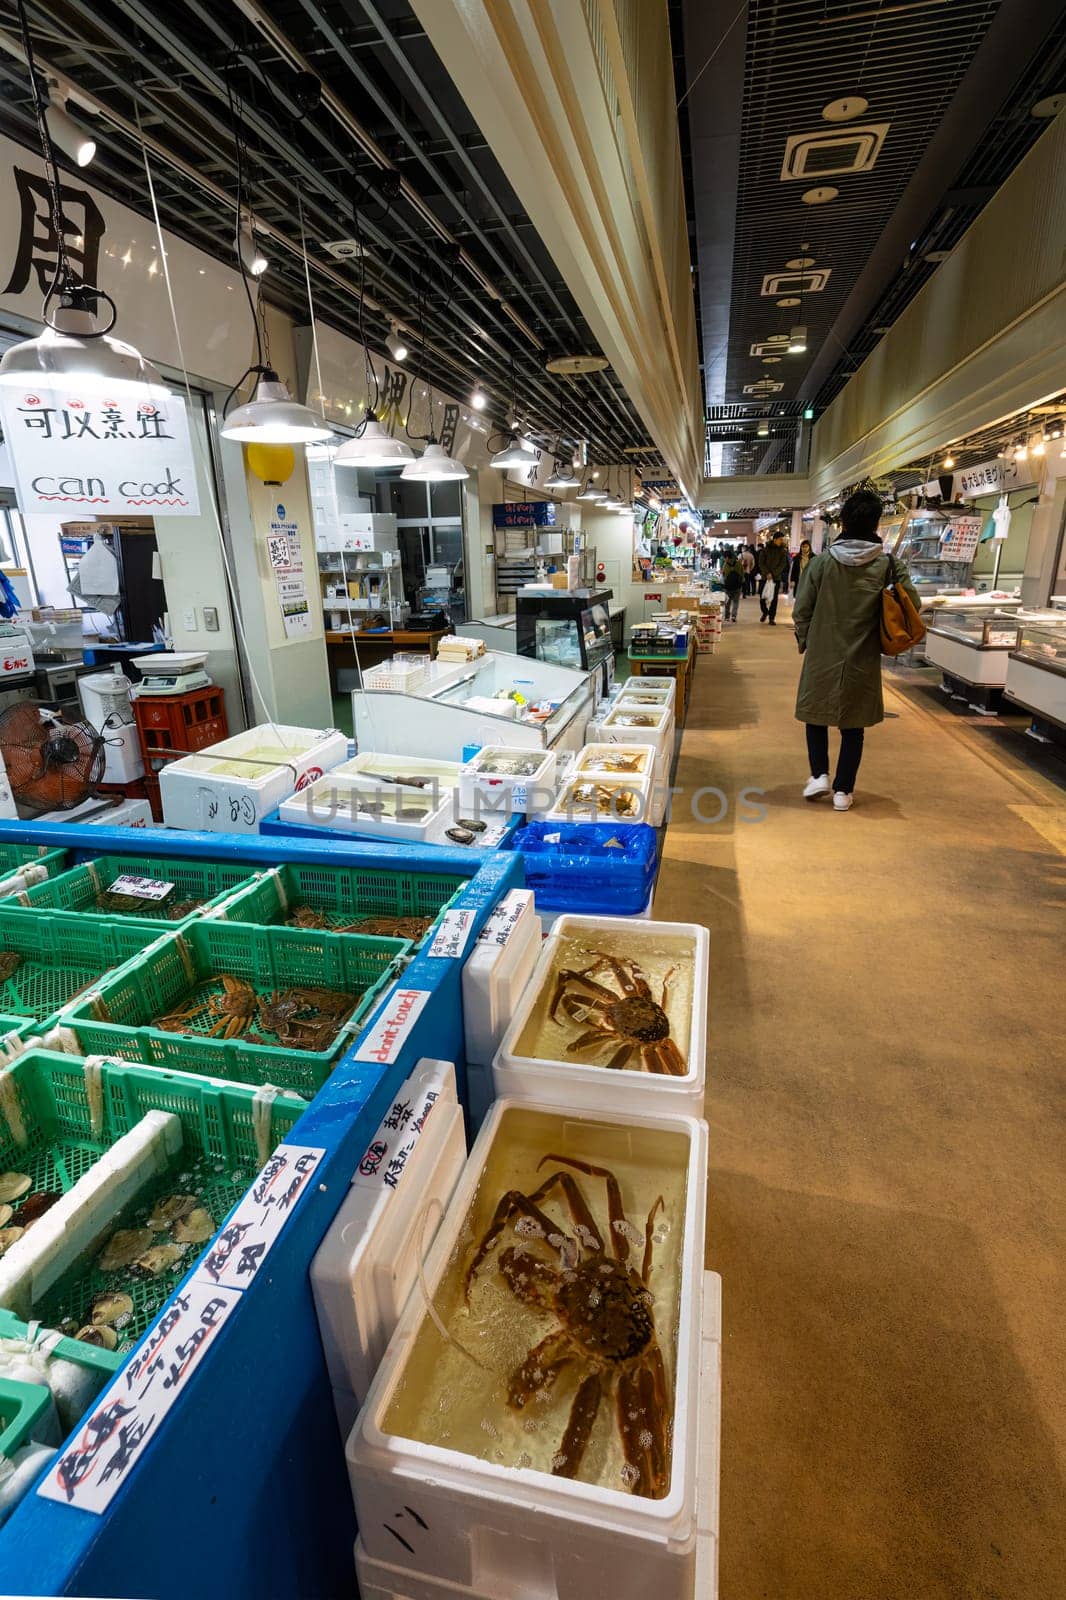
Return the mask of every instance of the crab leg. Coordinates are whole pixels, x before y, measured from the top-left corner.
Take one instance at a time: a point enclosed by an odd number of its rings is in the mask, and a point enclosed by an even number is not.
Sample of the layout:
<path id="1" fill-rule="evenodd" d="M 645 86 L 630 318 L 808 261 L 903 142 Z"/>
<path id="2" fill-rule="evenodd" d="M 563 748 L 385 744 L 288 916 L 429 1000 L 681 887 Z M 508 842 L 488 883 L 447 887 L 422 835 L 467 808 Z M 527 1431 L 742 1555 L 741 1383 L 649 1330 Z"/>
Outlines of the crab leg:
<path id="1" fill-rule="evenodd" d="M 631 1493 L 649 1495 L 651 1477 L 649 1455 L 651 1444 L 649 1422 L 644 1413 L 643 1399 L 636 1378 L 627 1372 L 619 1376 L 617 1395 L 617 1420 L 626 1462 L 633 1474 L 630 1484 Z"/>
<path id="2" fill-rule="evenodd" d="M 507 1191 L 498 1203 L 493 1219 L 484 1235 L 466 1272 L 464 1280 L 464 1296 L 468 1302 L 473 1278 L 482 1261 L 512 1216 L 517 1212 L 524 1214 L 538 1225 L 545 1240 L 553 1236 L 561 1236 L 564 1250 L 567 1246 L 575 1248 L 574 1241 L 568 1239 L 560 1227 L 539 1208 L 537 1202 L 552 1185 L 551 1180 L 531 1197 L 516 1190 Z"/>
<path id="3" fill-rule="evenodd" d="M 601 1048 L 605 1044 L 613 1044 L 618 1035 L 597 1027 L 590 1029 L 571 1042 L 566 1047 L 566 1052 L 571 1055 L 589 1047 Z"/>
<path id="4" fill-rule="evenodd" d="M 529 1400 L 540 1397 L 553 1386 L 560 1373 L 570 1360 L 572 1352 L 565 1333 L 557 1329 L 534 1347 L 509 1377 L 507 1403 L 512 1409 L 521 1410 Z"/>
<path id="5" fill-rule="evenodd" d="M 553 1465 L 553 1474 L 574 1479 L 579 1469 L 591 1434 L 602 1396 L 602 1382 L 599 1373 L 592 1373 L 583 1380 L 577 1392 L 557 1457 L 558 1465 Z"/>
<path id="6" fill-rule="evenodd" d="M 594 982 L 586 974 L 596 970 L 600 964 L 597 963 L 583 971 L 575 969 L 563 969 L 559 972 L 549 1011 L 550 1020 L 557 1020 L 557 1011 L 567 989 L 573 984 L 579 984 L 589 990 L 593 998 L 611 1004 L 616 1002 L 617 996 L 603 985 Z"/>
<path id="7" fill-rule="evenodd" d="M 542 1310 L 551 1305 L 553 1293 L 560 1287 L 560 1277 L 556 1270 L 530 1252 L 519 1250 L 509 1245 L 500 1255 L 499 1264 L 500 1273 L 516 1297 L 524 1304 Z"/>
<path id="8" fill-rule="evenodd" d="M 661 1352 L 657 1346 L 649 1351 L 639 1373 L 639 1386 L 644 1416 L 644 1426 L 651 1439 L 649 1450 L 652 1474 L 651 1495 L 658 1497 L 665 1493 L 668 1483 L 668 1457 L 666 1433 L 666 1422 L 668 1403 L 666 1379 Z"/>
<path id="9" fill-rule="evenodd" d="M 601 1233 L 578 1185 L 569 1173 L 557 1172 L 550 1175 L 532 1197 L 536 1202 L 546 1197 L 556 1185 L 562 1188 L 575 1227 L 580 1236 L 586 1234 L 591 1235 L 597 1251 L 603 1254 L 604 1242 Z M 547 1155 L 538 1164 L 538 1170 L 546 1161 L 556 1159 L 566 1162 L 566 1158 Z M 586 1239 L 582 1237 L 580 1243 L 586 1243 Z"/>
<path id="10" fill-rule="evenodd" d="M 616 1050 L 607 1063 L 608 1069 L 623 1068 L 636 1048 L 635 1042 L 627 1040 L 621 1047 Z"/>
<path id="11" fill-rule="evenodd" d="M 645 1250 L 641 1274 L 642 1282 L 647 1286 L 652 1262 L 654 1221 L 657 1213 L 665 1207 L 664 1197 L 660 1195 L 652 1205 L 647 1218 L 645 1230 Z"/>
<path id="12" fill-rule="evenodd" d="M 676 966 L 672 966 L 664 976 L 661 1003 L 661 1007 L 665 1012 L 667 1005 L 667 999 L 670 984 L 677 971 Z"/>
<path id="13" fill-rule="evenodd" d="M 620 1261 L 627 1261 L 629 1253 L 628 1226 L 623 1205 L 618 1178 L 608 1169 L 592 1165 L 576 1158 L 548 1153 L 538 1162 L 538 1169 L 549 1161 L 557 1161 L 587 1175 L 604 1178 L 607 1186 L 609 1221 L 611 1225 L 610 1230 L 615 1257 Z M 593 1225 L 593 1230 L 598 1236 L 598 1232 Z"/>
<path id="14" fill-rule="evenodd" d="M 677 1044 L 672 1038 L 668 1037 L 659 1042 L 657 1046 L 660 1058 L 664 1064 L 664 1070 L 671 1075 L 684 1076 L 686 1069 L 685 1061 Z"/>

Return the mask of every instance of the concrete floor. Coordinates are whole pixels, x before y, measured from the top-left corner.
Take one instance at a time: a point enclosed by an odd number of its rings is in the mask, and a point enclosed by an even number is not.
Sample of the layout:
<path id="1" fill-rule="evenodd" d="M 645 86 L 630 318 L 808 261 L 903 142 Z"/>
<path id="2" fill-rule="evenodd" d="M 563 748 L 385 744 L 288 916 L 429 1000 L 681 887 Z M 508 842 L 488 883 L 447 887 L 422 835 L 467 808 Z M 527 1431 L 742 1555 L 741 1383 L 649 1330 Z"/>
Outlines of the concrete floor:
<path id="1" fill-rule="evenodd" d="M 720 1591 L 724 1600 L 1044 1600 L 1066 1594 L 1064 1246 L 1064 933 L 1066 814 L 1063 791 L 1029 764 L 1019 735 L 957 718 L 932 688 L 888 690 L 886 723 L 870 732 L 852 813 L 798 798 L 807 774 L 802 729 L 792 718 L 798 659 L 791 626 L 759 627 L 755 601 L 743 601 L 741 622 L 699 666 L 676 781 L 688 791 L 715 785 L 728 796 L 728 814 L 715 825 L 692 820 L 689 792 L 674 802 L 654 915 L 707 923 L 712 935 L 707 1111 L 711 1140 L 707 1265 L 722 1273 L 724 1309 Z M 736 802 L 747 785 L 764 790 L 765 821 Z M 720 802 L 705 793 L 701 809 L 713 819 Z"/>

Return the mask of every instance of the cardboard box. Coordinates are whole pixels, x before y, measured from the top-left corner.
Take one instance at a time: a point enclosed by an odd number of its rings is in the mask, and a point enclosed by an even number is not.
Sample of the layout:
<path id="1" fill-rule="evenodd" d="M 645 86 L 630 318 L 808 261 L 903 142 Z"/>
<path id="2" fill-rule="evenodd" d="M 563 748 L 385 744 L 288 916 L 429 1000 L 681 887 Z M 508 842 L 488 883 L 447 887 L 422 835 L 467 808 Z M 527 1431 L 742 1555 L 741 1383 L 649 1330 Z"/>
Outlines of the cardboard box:
<path id="1" fill-rule="evenodd" d="M 569 586 L 567 573 L 564 572 L 551 574 L 551 582 L 553 589 L 562 590 L 567 591 Z"/>

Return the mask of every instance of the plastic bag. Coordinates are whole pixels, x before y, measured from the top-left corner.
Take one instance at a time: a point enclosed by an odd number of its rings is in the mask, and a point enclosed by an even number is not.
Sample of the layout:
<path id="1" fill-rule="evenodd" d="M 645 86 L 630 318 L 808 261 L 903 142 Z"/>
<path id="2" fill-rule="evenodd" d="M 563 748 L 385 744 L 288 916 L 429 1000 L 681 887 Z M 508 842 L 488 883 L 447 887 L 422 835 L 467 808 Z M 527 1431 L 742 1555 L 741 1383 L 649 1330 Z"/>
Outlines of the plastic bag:
<path id="1" fill-rule="evenodd" d="M 81 599 L 92 608 L 113 617 L 120 603 L 119 572 L 116 557 L 97 533 L 90 548 L 83 557 L 69 588 L 71 595 Z"/>

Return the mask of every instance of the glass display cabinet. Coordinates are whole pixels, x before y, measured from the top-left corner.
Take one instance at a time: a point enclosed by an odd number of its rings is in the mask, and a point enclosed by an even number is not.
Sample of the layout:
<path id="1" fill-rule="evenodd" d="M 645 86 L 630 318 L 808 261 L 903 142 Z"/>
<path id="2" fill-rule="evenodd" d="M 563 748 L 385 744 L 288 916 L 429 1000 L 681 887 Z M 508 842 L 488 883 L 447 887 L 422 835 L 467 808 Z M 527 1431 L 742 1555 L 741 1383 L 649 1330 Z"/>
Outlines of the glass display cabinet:
<path id="1" fill-rule="evenodd" d="M 583 593 L 564 592 L 528 594 L 518 593 L 516 605 L 518 653 L 575 670 L 589 671 L 603 662 L 612 652 L 609 602 L 613 591 L 603 590 Z"/>
<path id="2" fill-rule="evenodd" d="M 925 646 L 925 658 L 928 664 L 939 667 L 943 675 L 943 690 L 953 698 L 966 701 L 973 710 L 992 715 L 998 708 L 1006 679 L 1008 654 L 1019 642 L 1021 628 L 1018 606 L 1008 602 L 995 608 L 984 605 L 937 610 L 929 620 Z"/>
<path id="3" fill-rule="evenodd" d="M 1031 619 L 1021 619 L 1020 636 L 1016 646 L 1009 652 L 1004 696 L 1034 715 L 1032 732 L 1039 738 L 1063 744 L 1066 733 L 1066 616 L 1050 612 Z"/>

